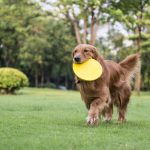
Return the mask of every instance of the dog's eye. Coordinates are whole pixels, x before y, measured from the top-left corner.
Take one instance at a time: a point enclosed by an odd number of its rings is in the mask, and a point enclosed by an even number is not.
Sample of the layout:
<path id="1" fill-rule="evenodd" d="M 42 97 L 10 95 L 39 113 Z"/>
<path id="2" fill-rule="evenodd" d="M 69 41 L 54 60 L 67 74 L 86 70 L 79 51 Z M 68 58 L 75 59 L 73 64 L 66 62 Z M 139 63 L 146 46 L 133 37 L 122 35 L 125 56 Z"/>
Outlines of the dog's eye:
<path id="1" fill-rule="evenodd" d="M 74 53 L 78 52 L 76 51 L 78 50 L 74 50 Z"/>
<path id="2" fill-rule="evenodd" d="M 84 52 L 88 52 L 88 50 L 86 49 L 84 49 Z"/>

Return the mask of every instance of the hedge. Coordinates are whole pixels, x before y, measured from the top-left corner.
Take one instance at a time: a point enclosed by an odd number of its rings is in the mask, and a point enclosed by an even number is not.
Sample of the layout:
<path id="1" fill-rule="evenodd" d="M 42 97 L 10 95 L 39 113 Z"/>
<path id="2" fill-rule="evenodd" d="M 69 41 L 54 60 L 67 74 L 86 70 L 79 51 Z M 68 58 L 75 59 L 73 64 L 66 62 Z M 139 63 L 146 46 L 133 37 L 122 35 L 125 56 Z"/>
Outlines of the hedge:
<path id="1" fill-rule="evenodd" d="M 0 93 L 5 94 L 14 93 L 14 92 L 22 87 L 28 86 L 29 84 L 29 82 L 27 76 L 22 72 L 17 69 L 6 67 L 2 68 L 0 68 Z"/>

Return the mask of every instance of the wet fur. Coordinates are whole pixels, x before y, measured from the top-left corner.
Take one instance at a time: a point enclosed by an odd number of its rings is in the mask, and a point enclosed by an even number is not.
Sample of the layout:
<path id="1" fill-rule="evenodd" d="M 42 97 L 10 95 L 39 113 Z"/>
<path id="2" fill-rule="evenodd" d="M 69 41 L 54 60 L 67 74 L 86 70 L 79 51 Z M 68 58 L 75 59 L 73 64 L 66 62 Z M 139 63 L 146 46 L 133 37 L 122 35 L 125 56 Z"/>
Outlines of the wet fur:
<path id="1" fill-rule="evenodd" d="M 88 110 L 88 114 L 87 123 L 91 125 L 93 125 L 98 124 L 99 120 L 99 116 L 103 115 L 108 122 L 112 119 L 113 109 L 113 105 L 117 106 L 118 110 L 118 115 L 119 113 L 118 120 L 120 122 L 124 122 L 125 120 L 125 115 L 130 97 L 131 93 L 131 89 L 129 83 L 130 78 L 135 74 L 138 69 L 140 65 L 140 55 L 138 54 L 131 55 L 126 58 L 126 59 L 119 63 L 110 60 L 106 60 L 100 55 L 95 47 L 90 45 L 84 44 L 80 44 L 74 49 L 73 54 L 73 58 L 76 54 L 80 55 L 83 62 L 91 57 L 96 60 L 102 65 L 103 71 L 102 76 L 98 79 L 94 81 L 89 82 L 81 80 L 77 77 L 75 77 L 77 85 L 78 88 L 81 94 L 81 96 Z M 87 51 L 84 55 L 84 49 L 88 49 L 88 53 Z"/>

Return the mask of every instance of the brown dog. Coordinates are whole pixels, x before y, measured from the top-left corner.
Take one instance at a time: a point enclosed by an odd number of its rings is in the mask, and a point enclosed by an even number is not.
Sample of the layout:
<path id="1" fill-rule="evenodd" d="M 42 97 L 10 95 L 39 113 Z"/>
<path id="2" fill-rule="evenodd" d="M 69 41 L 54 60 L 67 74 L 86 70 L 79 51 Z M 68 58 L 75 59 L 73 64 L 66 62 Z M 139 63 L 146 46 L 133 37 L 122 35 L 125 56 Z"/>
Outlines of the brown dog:
<path id="1" fill-rule="evenodd" d="M 131 93 L 131 91 L 129 83 L 130 78 L 136 71 L 140 66 L 140 56 L 139 54 L 135 54 L 127 57 L 126 59 L 119 63 L 109 60 L 105 60 L 99 55 L 97 50 L 94 46 L 86 44 L 79 44 L 73 51 L 73 61 L 76 63 L 82 63 L 90 58 L 92 58 L 96 60 L 102 65 L 103 71 L 102 76 L 98 79 L 94 81 L 85 81 L 81 80 L 77 77 L 75 77 L 76 83 L 79 90 L 81 94 L 82 99 L 83 99 L 88 110 L 87 124 L 94 125 L 98 124 L 99 120 L 99 116 L 103 115 L 104 116 L 106 121 L 111 121 L 112 117 L 113 109 L 113 105 L 117 106 L 119 115 L 118 120 L 120 122 L 124 122 L 125 120 L 125 114 Z"/>

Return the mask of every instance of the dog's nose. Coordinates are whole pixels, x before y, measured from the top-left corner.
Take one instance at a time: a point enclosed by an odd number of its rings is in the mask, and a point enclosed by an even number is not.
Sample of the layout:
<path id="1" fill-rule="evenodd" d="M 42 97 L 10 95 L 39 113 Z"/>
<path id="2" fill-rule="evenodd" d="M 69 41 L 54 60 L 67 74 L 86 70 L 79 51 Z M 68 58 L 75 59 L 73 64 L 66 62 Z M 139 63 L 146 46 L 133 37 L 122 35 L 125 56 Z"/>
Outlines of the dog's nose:
<path id="1" fill-rule="evenodd" d="M 75 56 L 74 59 L 76 62 L 80 62 L 80 56 Z"/>

